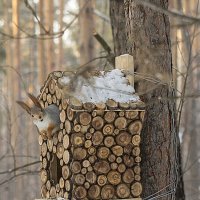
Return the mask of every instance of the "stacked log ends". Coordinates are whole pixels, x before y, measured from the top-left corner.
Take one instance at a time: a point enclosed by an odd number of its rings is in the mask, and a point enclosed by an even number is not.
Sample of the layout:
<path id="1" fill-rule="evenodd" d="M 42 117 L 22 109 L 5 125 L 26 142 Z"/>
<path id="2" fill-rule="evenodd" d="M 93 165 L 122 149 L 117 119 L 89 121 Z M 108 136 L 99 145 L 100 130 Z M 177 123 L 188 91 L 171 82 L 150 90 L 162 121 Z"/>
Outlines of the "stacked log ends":
<path id="1" fill-rule="evenodd" d="M 118 103 L 111 99 L 104 103 L 83 103 L 74 98 L 67 100 L 62 98 L 62 90 L 59 79 L 63 77 L 63 72 L 58 71 L 51 74 L 41 91 L 40 102 L 45 107 L 51 104 L 56 104 L 60 110 L 60 130 L 49 139 L 39 136 L 39 143 L 41 150 L 41 171 L 40 175 L 42 184 L 41 193 L 43 198 L 49 198 L 62 197 L 66 199 L 83 199 L 87 200 L 104 199 L 140 199 L 142 191 L 140 162 L 141 162 L 140 150 L 142 123 L 145 116 L 144 103 L 140 102 Z"/>

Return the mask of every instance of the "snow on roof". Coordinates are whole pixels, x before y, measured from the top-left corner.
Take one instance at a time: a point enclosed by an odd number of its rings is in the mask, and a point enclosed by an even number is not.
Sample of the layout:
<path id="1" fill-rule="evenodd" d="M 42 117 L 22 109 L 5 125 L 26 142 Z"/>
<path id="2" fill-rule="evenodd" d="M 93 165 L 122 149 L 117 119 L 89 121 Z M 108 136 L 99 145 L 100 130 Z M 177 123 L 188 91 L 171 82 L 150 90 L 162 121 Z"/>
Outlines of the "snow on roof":
<path id="1" fill-rule="evenodd" d="M 101 75 L 92 77 L 88 80 L 80 79 L 77 80 L 77 85 L 75 91 L 73 92 L 73 96 L 83 102 L 83 103 L 90 102 L 96 103 L 105 102 L 109 99 L 112 99 L 118 102 L 123 102 L 136 101 L 140 100 L 139 96 L 135 93 L 134 87 L 130 85 L 129 84 L 127 79 L 122 71 L 118 69 L 115 69 L 108 72 L 101 72 Z M 65 76 L 60 79 L 60 82 L 64 85 L 62 86 L 69 84 L 70 80 L 70 78 L 66 76 Z"/>

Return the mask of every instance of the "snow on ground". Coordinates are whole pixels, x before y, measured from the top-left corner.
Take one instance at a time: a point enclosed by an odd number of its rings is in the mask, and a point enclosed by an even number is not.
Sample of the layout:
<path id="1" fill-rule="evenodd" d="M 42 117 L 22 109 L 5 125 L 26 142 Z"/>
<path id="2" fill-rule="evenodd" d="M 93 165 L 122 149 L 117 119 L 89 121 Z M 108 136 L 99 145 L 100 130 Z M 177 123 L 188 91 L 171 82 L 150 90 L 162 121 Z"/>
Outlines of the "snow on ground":
<path id="1" fill-rule="evenodd" d="M 137 101 L 139 100 L 139 96 L 135 94 L 134 95 L 135 91 L 132 86 L 128 84 L 128 80 L 127 79 L 124 75 L 122 71 L 118 69 L 115 69 L 108 72 L 101 72 L 101 75 L 97 77 L 97 76 L 92 77 L 88 80 L 81 79 L 77 80 L 77 84 L 76 89 L 73 94 L 73 96 L 82 101 L 83 103 L 88 102 L 98 103 L 101 102 L 105 102 L 109 99 L 112 99 L 118 102 L 122 102 Z M 69 77 L 64 77 L 59 81 L 61 81 L 63 85 L 68 85 L 70 80 Z"/>

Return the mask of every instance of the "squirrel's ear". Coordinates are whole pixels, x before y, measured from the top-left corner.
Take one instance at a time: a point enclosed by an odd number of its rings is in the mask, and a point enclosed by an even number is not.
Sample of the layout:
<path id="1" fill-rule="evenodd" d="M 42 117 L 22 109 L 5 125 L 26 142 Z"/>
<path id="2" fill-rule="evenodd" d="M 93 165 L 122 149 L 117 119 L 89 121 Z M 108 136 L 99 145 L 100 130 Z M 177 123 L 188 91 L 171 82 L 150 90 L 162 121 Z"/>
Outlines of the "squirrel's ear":
<path id="1" fill-rule="evenodd" d="M 16 101 L 16 103 L 17 103 L 24 109 L 29 113 L 27 114 L 31 114 L 31 110 L 29 106 L 25 103 L 21 101 Z"/>
<path id="2" fill-rule="evenodd" d="M 28 97 L 31 99 L 35 106 L 36 106 L 42 109 L 42 107 L 37 98 L 31 94 L 29 93 L 27 93 Z"/>

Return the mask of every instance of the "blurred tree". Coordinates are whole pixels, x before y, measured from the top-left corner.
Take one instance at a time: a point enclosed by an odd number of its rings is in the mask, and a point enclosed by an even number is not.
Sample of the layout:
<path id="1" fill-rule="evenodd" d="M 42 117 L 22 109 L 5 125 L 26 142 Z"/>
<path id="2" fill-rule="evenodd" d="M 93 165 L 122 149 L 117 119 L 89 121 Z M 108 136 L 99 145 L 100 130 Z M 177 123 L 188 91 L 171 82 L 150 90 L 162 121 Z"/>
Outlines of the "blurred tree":
<path id="1" fill-rule="evenodd" d="M 153 194 L 156 196 L 163 195 L 162 199 L 172 199 L 181 200 L 185 199 L 183 185 L 181 168 L 180 147 L 176 123 L 176 114 L 175 103 L 173 99 L 174 94 L 173 89 L 169 87 L 172 76 L 171 49 L 169 30 L 169 21 L 167 16 L 163 14 L 137 3 L 133 0 L 129 0 L 125 2 L 116 0 L 110 0 L 110 10 L 115 50 L 116 55 L 128 53 L 134 56 L 135 69 L 137 79 L 137 74 L 143 77 L 138 79 L 136 85 L 136 89 L 142 96 L 142 98 L 147 105 L 147 113 L 142 135 L 143 139 L 142 148 L 142 153 L 143 157 L 142 168 L 143 175 L 142 180 L 144 189 L 142 194 L 146 198 Z M 167 9 L 168 5 L 168 0 L 162 0 L 160 1 L 151 1 L 151 3 L 156 3 L 157 6 Z M 159 77 L 162 81 L 160 84 L 147 81 L 148 76 L 156 80 Z"/>
<path id="2" fill-rule="evenodd" d="M 94 43 L 93 32 L 95 27 L 94 14 L 94 0 L 86 0 L 88 1 L 83 0 L 79 0 L 79 16 L 80 34 L 80 39 L 79 37 L 80 43 L 80 63 L 81 65 L 88 62 L 94 58 L 95 56 L 95 48 Z"/>

